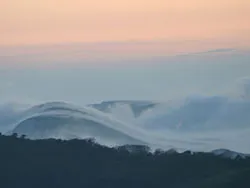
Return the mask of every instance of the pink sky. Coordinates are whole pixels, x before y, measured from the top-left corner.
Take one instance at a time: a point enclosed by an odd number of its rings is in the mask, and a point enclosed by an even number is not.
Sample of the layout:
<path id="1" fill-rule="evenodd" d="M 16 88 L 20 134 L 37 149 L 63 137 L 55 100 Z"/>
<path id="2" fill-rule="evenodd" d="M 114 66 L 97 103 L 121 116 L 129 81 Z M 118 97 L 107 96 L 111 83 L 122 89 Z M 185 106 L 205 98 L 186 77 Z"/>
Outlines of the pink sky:
<path id="1" fill-rule="evenodd" d="M 175 41 L 196 40 L 221 39 L 225 42 L 230 43 L 235 43 L 236 46 L 250 46 L 250 0 L 177 0 L 173 1 L 159 0 L 107 0 L 103 1 L 97 0 L 86 1 L 80 0 L 21 0 L 0 0 L 0 46 L 31 45 L 51 44 L 81 42 L 99 42 L 140 40 L 138 41 L 167 40 Z"/>

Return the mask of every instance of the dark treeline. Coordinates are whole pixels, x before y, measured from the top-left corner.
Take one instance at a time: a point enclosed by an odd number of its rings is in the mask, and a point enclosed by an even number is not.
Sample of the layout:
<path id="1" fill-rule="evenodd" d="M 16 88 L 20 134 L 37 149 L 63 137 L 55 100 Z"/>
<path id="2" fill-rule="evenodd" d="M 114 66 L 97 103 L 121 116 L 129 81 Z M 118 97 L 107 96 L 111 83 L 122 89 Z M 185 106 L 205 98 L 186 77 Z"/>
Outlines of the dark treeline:
<path id="1" fill-rule="evenodd" d="M 109 148 L 96 144 L 91 140 L 74 140 L 66 141 L 50 139 L 46 140 L 29 140 L 24 138 L 17 138 L 17 136 L 4 136 L 0 135 L 0 187 L 3 188 L 250 188 L 250 159 L 239 159 L 233 160 L 220 157 L 207 153 L 197 153 L 193 154 L 186 152 L 181 154 L 175 153 L 166 153 L 159 151 L 152 153 L 148 152 L 148 148 L 140 146 L 130 146 L 135 152 L 128 152 L 127 147 Z"/>

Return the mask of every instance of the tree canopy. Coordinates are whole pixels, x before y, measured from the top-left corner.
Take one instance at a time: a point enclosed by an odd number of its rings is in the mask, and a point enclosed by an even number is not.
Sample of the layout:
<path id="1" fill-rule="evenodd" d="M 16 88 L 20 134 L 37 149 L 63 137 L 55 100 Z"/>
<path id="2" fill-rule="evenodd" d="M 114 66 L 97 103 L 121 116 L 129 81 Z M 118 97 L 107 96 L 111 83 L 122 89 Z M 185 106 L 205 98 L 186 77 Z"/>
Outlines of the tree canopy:
<path id="1" fill-rule="evenodd" d="M 25 136 L 19 137 L 17 135 L 7 136 L 0 135 L 0 187 L 7 188 L 101 188 L 178 188 L 250 188 L 250 159 L 237 159 L 235 160 L 223 158 L 209 153 L 195 153 L 187 152 L 183 153 L 171 152 L 166 152 L 158 150 L 154 153 L 150 153 L 148 147 L 144 146 L 125 146 L 113 148 L 109 148 L 95 143 L 93 139 L 83 140 L 57 140 L 53 139 L 41 140 L 30 140 L 25 138 Z"/>

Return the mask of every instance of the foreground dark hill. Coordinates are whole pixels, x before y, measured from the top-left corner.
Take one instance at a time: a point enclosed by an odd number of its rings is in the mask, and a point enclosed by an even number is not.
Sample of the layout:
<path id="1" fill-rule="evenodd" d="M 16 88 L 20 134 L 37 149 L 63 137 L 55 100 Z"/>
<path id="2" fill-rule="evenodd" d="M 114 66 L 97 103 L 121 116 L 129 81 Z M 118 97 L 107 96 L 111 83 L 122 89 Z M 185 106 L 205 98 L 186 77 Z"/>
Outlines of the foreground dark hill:
<path id="1" fill-rule="evenodd" d="M 148 148 L 143 146 L 125 146 L 117 148 L 109 148 L 95 144 L 92 140 L 72 140 L 66 141 L 50 139 L 46 140 L 29 140 L 22 138 L 18 138 L 14 136 L 0 136 L 0 187 L 7 188 L 54 188 L 58 187 L 63 188 L 136 188 L 201 188 L 250 188 L 250 159 L 239 159 L 231 160 L 208 153 L 193 153 L 187 152 L 180 154 L 173 152 L 165 152 L 157 151 L 153 154 L 148 152 Z M 134 151 L 129 153 L 128 148 Z"/>

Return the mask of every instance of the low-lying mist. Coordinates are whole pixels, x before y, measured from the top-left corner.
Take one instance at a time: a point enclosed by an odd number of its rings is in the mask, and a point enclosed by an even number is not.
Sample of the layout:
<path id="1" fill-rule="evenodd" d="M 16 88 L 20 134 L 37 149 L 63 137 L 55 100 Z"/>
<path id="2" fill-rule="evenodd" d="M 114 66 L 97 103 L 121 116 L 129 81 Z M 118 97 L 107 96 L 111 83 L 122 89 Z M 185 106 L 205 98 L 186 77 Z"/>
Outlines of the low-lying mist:
<path id="1" fill-rule="evenodd" d="M 82 106 L 64 103 L 47 103 L 29 108 L 33 105 L 12 104 L 8 103 L 0 106 L 0 132 L 8 134 L 14 130 L 18 133 L 27 133 L 27 136 L 35 139 L 53 137 L 65 139 L 74 138 L 85 138 L 92 137 L 102 144 L 111 146 L 131 143 L 146 144 L 155 149 L 158 148 L 167 149 L 174 148 L 180 151 L 188 150 L 199 151 L 209 151 L 222 148 L 233 150 L 239 152 L 250 153 L 250 140 L 249 136 L 250 132 L 250 83 L 249 79 L 245 78 L 239 81 L 235 91 L 224 95 L 211 96 L 193 95 L 180 100 L 162 101 L 128 101 L 107 101 L 103 103 L 93 105 L 91 104 Z"/>

